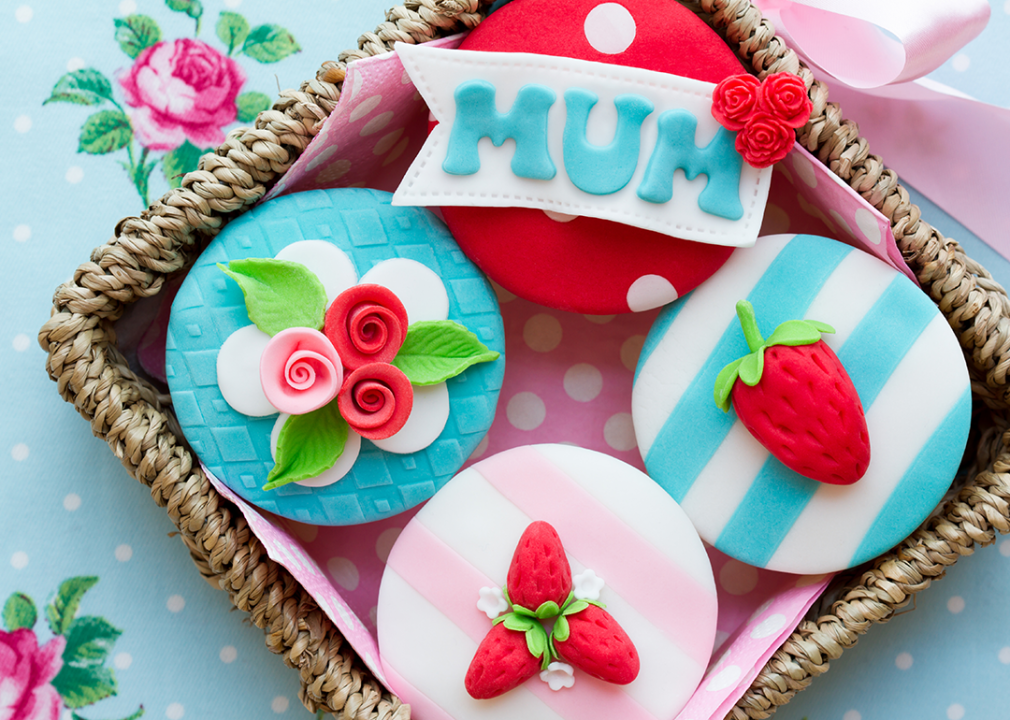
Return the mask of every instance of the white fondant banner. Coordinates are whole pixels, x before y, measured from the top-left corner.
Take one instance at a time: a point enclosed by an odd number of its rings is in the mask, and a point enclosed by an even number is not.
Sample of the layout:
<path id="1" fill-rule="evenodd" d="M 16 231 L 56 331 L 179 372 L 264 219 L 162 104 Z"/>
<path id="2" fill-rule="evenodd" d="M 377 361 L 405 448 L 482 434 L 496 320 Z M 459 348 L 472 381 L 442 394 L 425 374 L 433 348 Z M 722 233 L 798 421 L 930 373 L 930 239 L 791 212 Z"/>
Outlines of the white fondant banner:
<path id="1" fill-rule="evenodd" d="M 739 247 L 752 245 L 758 235 L 773 169 L 756 169 L 743 162 L 733 147 L 735 134 L 721 127 L 711 114 L 711 96 L 714 84 L 647 70 L 558 57 L 519 53 L 475 52 L 399 44 L 395 48 L 408 74 L 438 123 L 394 194 L 393 205 L 525 207 L 610 220 L 688 240 Z"/>

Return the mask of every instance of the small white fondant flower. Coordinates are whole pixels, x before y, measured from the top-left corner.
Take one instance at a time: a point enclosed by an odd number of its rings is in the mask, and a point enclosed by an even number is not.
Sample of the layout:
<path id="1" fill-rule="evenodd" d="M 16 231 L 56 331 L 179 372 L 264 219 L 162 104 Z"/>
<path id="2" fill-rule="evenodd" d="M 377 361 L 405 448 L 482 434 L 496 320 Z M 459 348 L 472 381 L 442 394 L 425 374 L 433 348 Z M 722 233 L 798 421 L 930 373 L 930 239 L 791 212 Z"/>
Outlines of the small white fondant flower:
<path id="1" fill-rule="evenodd" d="M 598 577 L 592 569 L 587 569 L 573 578 L 574 593 L 574 597 L 579 600 L 598 600 L 602 589 L 605 583 L 603 579 Z"/>
<path id="2" fill-rule="evenodd" d="M 494 619 L 507 610 L 509 606 L 503 595 L 500 587 L 482 587 L 479 592 L 480 598 L 477 603 L 477 609 L 485 613 L 489 619 Z"/>
<path id="3" fill-rule="evenodd" d="M 547 670 L 542 671 L 539 676 L 542 681 L 547 683 L 552 691 L 558 691 L 564 688 L 571 688 L 574 684 L 573 670 L 572 666 L 562 662 L 555 661 L 549 664 Z"/>

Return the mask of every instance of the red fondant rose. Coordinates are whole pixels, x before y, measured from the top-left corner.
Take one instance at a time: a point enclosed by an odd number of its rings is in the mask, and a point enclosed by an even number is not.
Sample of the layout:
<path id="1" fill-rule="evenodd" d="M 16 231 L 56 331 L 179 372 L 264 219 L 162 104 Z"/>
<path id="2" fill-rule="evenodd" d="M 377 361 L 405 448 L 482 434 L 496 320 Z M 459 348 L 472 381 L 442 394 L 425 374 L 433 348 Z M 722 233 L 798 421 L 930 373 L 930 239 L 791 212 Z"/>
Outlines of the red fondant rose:
<path id="1" fill-rule="evenodd" d="M 784 158 L 793 146 L 795 139 L 794 130 L 777 117 L 767 113 L 759 112 L 752 117 L 737 135 L 735 143 L 736 149 L 747 163 L 756 168 L 770 167 Z"/>
<path id="2" fill-rule="evenodd" d="M 31 629 L 23 628 L 11 633 L 0 631 L 0 718 L 15 718 L 19 720 L 58 720 L 62 707 L 61 697 L 50 683 L 63 666 L 62 655 L 66 642 L 64 636 L 57 636 L 40 648 L 35 634 Z"/>
<path id="3" fill-rule="evenodd" d="M 129 105 L 137 109 L 131 116 L 131 123 L 140 143 L 151 150 L 172 150 L 188 139 L 199 148 L 220 145 L 225 137 L 221 127 L 235 121 L 237 114 L 235 99 L 246 78 L 240 65 L 199 40 L 184 38 L 169 42 L 160 42 L 144 50 L 136 59 L 130 70 L 119 79 Z"/>
<path id="4" fill-rule="evenodd" d="M 746 74 L 730 76 L 717 85 L 713 93 L 712 114 L 720 124 L 730 130 L 737 131 L 742 129 L 757 107 L 761 83 L 756 77 Z"/>
<path id="5" fill-rule="evenodd" d="M 405 338 L 408 323 L 406 311 L 402 303 L 392 291 L 382 286 L 371 284 L 355 285 L 340 294 L 331 304 L 326 313 L 324 331 L 340 355 L 345 367 L 352 370 L 370 363 L 388 363 L 394 358 Z"/>
<path id="6" fill-rule="evenodd" d="M 790 73 L 783 72 L 768 76 L 761 85 L 759 103 L 761 110 L 775 116 L 792 129 L 802 127 L 809 119 L 812 109 L 812 103 L 807 95 L 806 87 L 799 77 Z"/>
<path id="7" fill-rule="evenodd" d="M 355 432 L 368 439 L 385 439 L 399 431 L 406 422 L 412 409 L 413 395 L 411 383 L 404 373 L 394 366 L 384 362 L 376 362 L 359 367 L 346 378 L 337 399 L 340 413 Z"/>

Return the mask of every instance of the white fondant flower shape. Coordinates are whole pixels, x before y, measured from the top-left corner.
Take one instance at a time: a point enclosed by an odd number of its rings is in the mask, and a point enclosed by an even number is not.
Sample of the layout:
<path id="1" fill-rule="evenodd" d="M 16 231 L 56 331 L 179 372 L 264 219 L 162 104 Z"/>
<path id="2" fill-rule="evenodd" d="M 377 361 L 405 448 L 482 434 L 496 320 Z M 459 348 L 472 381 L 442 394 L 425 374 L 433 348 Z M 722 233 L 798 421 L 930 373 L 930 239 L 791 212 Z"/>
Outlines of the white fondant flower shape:
<path id="1" fill-rule="evenodd" d="M 482 587 L 479 591 L 479 599 L 477 603 L 477 609 L 486 614 L 489 619 L 494 619 L 510 608 L 503 595 L 501 587 L 495 587 Z"/>
<path id="2" fill-rule="evenodd" d="M 343 291 L 357 284 L 380 284 L 395 293 L 406 309 L 409 324 L 421 321 L 443 321 L 448 319 L 449 301 L 445 287 L 438 275 L 421 263 L 401 257 L 379 262 L 359 278 L 353 262 L 347 254 L 328 242 L 317 239 L 292 243 L 277 254 L 275 258 L 303 264 L 318 277 L 325 291 L 328 305 Z M 232 333 L 222 345 L 217 358 L 218 385 L 227 404 L 240 413 L 258 418 L 281 412 L 271 436 L 271 454 L 275 455 L 278 435 L 294 406 L 280 407 L 267 398 L 260 375 L 261 358 L 273 339 L 251 323 Z M 387 439 L 370 441 L 382 450 L 398 454 L 412 453 L 426 448 L 440 435 L 446 424 L 450 412 L 448 390 L 444 382 L 433 385 L 415 387 L 411 413 L 401 430 Z M 344 451 L 336 465 L 319 476 L 298 483 L 310 487 L 319 487 L 336 482 L 350 471 L 358 455 L 362 438 L 350 429 Z"/>
<path id="3" fill-rule="evenodd" d="M 572 666 L 566 663 L 555 661 L 549 664 L 547 669 L 542 671 L 539 676 L 542 681 L 548 684 L 552 691 L 558 691 L 565 688 L 571 688 L 574 684 L 574 672 Z"/>
<path id="4" fill-rule="evenodd" d="M 603 588 L 605 584 L 603 579 L 597 576 L 595 572 L 591 569 L 586 569 L 581 573 L 573 577 L 573 587 L 574 597 L 579 600 L 599 600 L 600 592 Z"/>

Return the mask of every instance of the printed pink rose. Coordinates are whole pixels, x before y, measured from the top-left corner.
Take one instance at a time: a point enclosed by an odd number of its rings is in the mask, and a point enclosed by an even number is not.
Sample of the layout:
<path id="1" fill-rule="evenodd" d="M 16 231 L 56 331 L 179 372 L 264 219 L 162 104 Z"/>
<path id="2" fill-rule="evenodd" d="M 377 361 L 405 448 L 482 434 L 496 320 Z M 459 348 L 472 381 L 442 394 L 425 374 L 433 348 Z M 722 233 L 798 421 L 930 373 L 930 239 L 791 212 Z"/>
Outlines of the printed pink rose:
<path id="1" fill-rule="evenodd" d="M 748 74 L 742 74 L 726 78 L 717 85 L 713 93 L 712 115 L 723 126 L 729 130 L 738 131 L 742 129 L 747 121 L 756 110 L 761 84 L 757 78 Z"/>
<path id="2" fill-rule="evenodd" d="M 326 336 L 314 329 L 303 327 L 294 327 L 279 332 L 271 338 L 263 352 L 260 361 L 260 379 L 266 399 L 280 411 L 294 415 L 306 414 L 322 407 L 335 398 L 343 383 L 343 370 L 340 357 Z"/>
<path id="3" fill-rule="evenodd" d="M 396 367 L 384 362 L 377 362 L 360 367 L 347 376 L 338 396 L 338 407 L 341 414 L 355 432 L 368 439 L 384 439 L 390 437 L 403 428 L 411 412 L 413 404 L 413 391 L 409 379 Z"/>
<path id="4" fill-rule="evenodd" d="M 406 336 L 408 321 L 406 309 L 395 293 L 383 286 L 372 284 L 360 284 L 347 289 L 335 298 L 326 312 L 324 331 L 337 350 L 346 368 L 351 371 L 368 363 L 388 363 L 395 357 Z"/>
<path id="5" fill-rule="evenodd" d="M 782 160 L 792 148 L 795 141 L 794 130 L 777 117 L 760 111 L 752 117 L 736 136 L 735 147 L 747 163 L 758 169 L 769 167 Z"/>
<path id="6" fill-rule="evenodd" d="M 790 73 L 783 72 L 768 76 L 761 85 L 759 103 L 760 109 L 779 118 L 788 126 L 792 128 L 802 127 L 809 119 L 813 106 L 803 82 L 799 77 Z"/>
<path id="7" fill-rule="evenodd" d="M 61 697 L 50 683 L 63 666 L 62 655 L 66 642 L 63 636 L 56 637 L 40 648 L 35 634 L 32 630 L 24 628 L 11 633 L 0 631 L 0 718 L 15 720 L 58 720 L 62 707 Z"/>
<path id="8" fill-rule="evenodd" d="M 225 137 L 221 127 L 236 120 L 237 110 L 235 100 L 246 78 L 240 65 L 199 40 L 184 38 L 172 42 L 164 41 L 145 49 L 136 59 L 130 70 L 119 78 L 128 105 L 138 109 L 131 115 L 131 122 L 139 143 L 153 150 L 172 150 L 188 139 L 200 149 L 221 144 Z"/>

